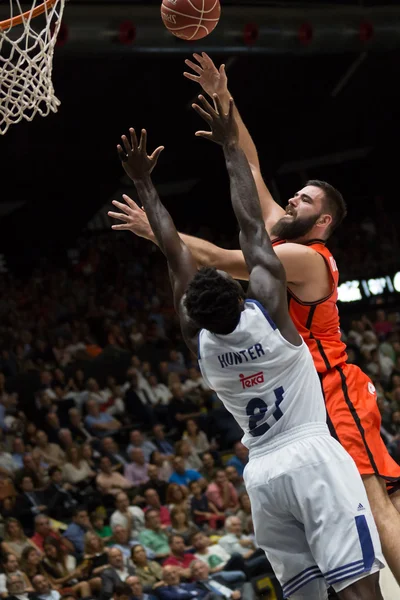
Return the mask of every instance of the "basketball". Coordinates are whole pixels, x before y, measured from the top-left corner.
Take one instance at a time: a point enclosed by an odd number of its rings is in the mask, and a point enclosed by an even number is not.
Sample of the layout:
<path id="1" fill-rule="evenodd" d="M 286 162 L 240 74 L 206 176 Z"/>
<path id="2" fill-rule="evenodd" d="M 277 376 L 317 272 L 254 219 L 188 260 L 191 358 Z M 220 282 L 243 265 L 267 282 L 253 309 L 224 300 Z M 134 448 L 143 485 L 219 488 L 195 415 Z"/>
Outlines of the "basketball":
<path id="1" fill-rule="evenodd" d="M 161 14 L 165 27 L 174 35 L 182 39 L 189 40 L 198 40 L 205 37 L 212 32 L 218 23 L 220 17 L 221 9 L 219 0 L 163 0 L 161 7 Z"/>

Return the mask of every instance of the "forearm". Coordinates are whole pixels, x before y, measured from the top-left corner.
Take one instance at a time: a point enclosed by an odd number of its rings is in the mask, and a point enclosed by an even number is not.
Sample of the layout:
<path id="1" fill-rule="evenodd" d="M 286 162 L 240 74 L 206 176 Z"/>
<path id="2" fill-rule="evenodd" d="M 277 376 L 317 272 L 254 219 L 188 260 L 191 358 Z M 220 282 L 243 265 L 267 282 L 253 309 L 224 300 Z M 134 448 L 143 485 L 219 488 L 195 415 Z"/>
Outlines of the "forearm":
<path id="1" fill-rule="evenodd" d="M 234 117 L 239 129 L 239 144 L 243 151 L 250 165 L 260 171 L 260 167 L 257 149 L 251 136 L 242 118 L 235 103 L 234 108 Z M 229 108 L 229 101 L 232 96 L 228 90 L 227 94 L 220 98 L 224 109 L 227 112 Z"/>

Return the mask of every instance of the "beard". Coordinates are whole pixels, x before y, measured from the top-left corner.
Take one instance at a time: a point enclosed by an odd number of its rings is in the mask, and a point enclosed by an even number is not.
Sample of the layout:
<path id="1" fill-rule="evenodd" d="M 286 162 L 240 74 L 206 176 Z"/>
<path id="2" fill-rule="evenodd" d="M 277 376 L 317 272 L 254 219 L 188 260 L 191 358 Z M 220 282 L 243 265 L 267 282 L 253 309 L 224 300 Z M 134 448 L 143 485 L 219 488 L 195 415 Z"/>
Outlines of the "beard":
<path id="1" fill-rule="evenodd" d="M 321 215 L 313 215 L 315 216 L 303 217 L 304 218 L 296 217 L 288 218 L 288 216 L 284 216 L 275 223 L 270 232 L 271 237 L 279 237 L 280 239 L 291 240 L 300 238 L 308 234 L 312 229 Z"/>

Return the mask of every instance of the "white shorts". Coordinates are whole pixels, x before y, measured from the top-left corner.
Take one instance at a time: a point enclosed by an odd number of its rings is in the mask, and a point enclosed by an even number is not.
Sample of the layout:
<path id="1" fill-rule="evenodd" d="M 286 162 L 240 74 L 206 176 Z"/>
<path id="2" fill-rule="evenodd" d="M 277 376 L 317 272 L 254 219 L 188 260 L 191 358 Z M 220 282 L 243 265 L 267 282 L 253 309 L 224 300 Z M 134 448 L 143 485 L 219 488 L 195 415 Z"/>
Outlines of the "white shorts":
<path id="1" fill-rule="evenodd" d="M 311 424 L 299 427 L 279 435 L 257 451 L 259 455 L 252 451 L 244 473 L 245 484 L 250 497 L 255 534 L 257 545 L 264 550 L 282 586 L 285 598 L 305 598 L 311 600 L 325 596 L 326 588 L 332 586 L 337 593 L 360 579 L 379 570 L 384 564 L 379 538 L 363 483 L 353 460 L 336 440 L 331 437 L 326 426 L 322 424 Z M 307 588 L 307 596 L 302 595 Z"/>

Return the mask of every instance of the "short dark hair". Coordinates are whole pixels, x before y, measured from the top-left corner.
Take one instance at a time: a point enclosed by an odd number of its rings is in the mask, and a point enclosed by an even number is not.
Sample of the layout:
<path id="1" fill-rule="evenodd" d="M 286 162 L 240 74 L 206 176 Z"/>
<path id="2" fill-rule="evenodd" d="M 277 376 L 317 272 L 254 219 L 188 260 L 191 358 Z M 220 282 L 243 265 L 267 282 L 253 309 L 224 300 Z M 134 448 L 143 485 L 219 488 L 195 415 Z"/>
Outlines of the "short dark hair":
<path id="1" fill-rule="evenodd" d="M 186 292 L 185 305 L 189 317 L 198 327 L 206 329 L 217 334 L 229 334 L 234 330 L 238 323 L 240 312 L 240 299 L 244 297 L 244 291 L 241 295 L 239 285 L 231 278 L 225 277 L 214 268 L 208 267 L 203 267 L 197 273 L 190 283 Z"/>
<path id="2" fill-rule="evenodd" d="M 51 477 L 55 474 L 54 473 L 58 472 L 62 473 L 62 469 L 59 467 L 55 465 L 53 465 L 48 469 L 48 473 L 49 477 Z"/>
<path id="3" fill-rule="evenodd" d="M 113 595 L 116 596 L 126 596 L 130 597 L 132 595 L 132 591 L 131 588 L 128 584 L 124 583 L 121 583 L 116 585 Z"/>
<path id="4" fill-rule="evenodd" d="M 312 186 L 320 188 L 324 192 L 325 200 L 325 209 L 332 217 L 332 222 L 328 230 L 330 236 L 336 228 L 337 228 L 347 215 L 347 207 L 342 195 L 339 191 L 327 182 L 319 180 L 310 180 L 305 184 L 308 186 Z"/>

